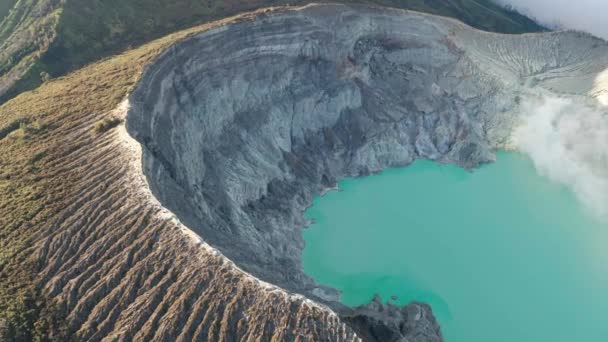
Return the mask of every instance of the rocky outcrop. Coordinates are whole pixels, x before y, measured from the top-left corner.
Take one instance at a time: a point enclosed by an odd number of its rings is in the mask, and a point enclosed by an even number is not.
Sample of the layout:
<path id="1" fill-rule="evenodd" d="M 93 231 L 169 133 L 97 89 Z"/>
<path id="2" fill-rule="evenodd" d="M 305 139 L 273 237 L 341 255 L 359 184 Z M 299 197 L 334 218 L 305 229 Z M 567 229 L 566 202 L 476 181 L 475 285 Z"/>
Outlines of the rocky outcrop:
<path id="1" fill-rule="evenodd" d="M 359 332 L 359 336 L 366 341 L 440 341 L 439 327 L 431 312 L 431 308 L 427 304 L 413 303 L 407 306 L 399 307 L 394 305 L 389 302 L 385 304 L 379 296 L 377 296 L 368 304 L 359 308 L 351 315 L 347 315 L 342 317 L 344 321 L 351 325 L 355 330 Z"/>
<path id="2" fill-rule="evenodd" d="M 357 177 L 408 164 L 420 157 L 470 168 L 494 160 L 494 150 L 507 147 L 521 98 L 547 91 L 575 96 L 591 92 L 597 75 L 608 66 L 608 47 L 603 41 L 577 33 L 551 33 L 513 36 L 485 33 L 448 19 L 399 10 L 333 5 L 318 5 L 280 12 L 206 31 L 170 48 L 146 72 L 130 98 L 128 132 L 144 146 L 144 171 L 153 194 L 189 228 L 244 270 L 265 281 L 330 305 L 364 337 L 380 340 L 436 341 L 442 338 L 428 306 L 415 304 L 402 309 L 391 307 L 384 311 L 379 303 L 354 311 L 340 305 L 337 291 L 319 285 L 303 273 L 300 258 L 304 244 L 300 230 L 306 226 L 302 213 L 313 197 L 345 177 Z M 376 314 L 381 311 L 397 313 L 401 323 L 389 321 Z"/>

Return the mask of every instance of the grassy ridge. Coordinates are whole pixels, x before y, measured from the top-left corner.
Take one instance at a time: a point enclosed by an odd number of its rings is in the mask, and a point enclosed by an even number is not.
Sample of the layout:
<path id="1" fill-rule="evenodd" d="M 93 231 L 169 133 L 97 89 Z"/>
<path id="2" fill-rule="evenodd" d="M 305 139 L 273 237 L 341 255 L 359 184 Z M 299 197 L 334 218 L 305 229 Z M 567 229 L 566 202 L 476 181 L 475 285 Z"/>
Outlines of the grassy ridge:
<path id="1" fill-rule="evenodd" d="M 16 82 L 21 79 L 30 75 L 34 65 L 44 54 L 56 37 L 55 28 L 58 24 L 61 12 L 61 0 L 20 0 L 15 2 L 12 8 L 7 11 L 6 7 L 2 7 L 6 16 L 0 20 L 0 96 L 13 89 Z M 14 0 L 9 0 L 2 5 L 7 6 Z"/>

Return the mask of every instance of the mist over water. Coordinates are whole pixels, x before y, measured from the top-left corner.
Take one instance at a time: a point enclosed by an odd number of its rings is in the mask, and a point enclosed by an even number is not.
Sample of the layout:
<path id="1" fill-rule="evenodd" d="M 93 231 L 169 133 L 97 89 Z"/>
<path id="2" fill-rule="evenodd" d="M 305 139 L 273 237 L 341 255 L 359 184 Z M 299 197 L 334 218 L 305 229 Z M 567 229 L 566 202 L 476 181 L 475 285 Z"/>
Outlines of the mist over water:
<path id="1" fill-rule="evenodd" d="M 523 124 L 514 132 L 514 140 L 519 149 L 531 157 L 537 170 L 540 174 L 569 187 L 583 204 L 596 215 L 604 219 L 608 219 L 608 116 L 604 108 L 576 102 L 570 99 L 554 97 L 543 97 L 535 99 L 527 99 L 522 106 L 522 112 Z"/>

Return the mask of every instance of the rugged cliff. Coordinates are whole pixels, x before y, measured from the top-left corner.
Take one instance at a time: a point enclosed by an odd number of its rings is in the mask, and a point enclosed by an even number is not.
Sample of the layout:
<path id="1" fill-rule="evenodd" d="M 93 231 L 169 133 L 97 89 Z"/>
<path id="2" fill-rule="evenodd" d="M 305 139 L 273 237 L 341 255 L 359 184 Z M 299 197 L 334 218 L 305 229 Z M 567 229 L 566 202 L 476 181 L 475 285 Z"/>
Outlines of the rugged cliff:
<path id="1" fill-rule="evenodd" d="M 547 91 L 584 94 L 592 89 L 596 75 L 608 66 L 608 45 L 597 39 L 574 33 L 510 36 L 484 33 L 448 19 L 399 10 L 325 5 L 278 13 L 208 31 L 172 47 L 148 69 L 130 99 L 128 130 L 144 147 L 144 170 L 153 193 L 189 227 L 244 270 L 264 280 L 328 304 L 347 318 L 356 314 L 339 305 L 336 291 L 317 285 L 301 271 L 302 229 L 306 224 L 301 212 L 311 203 L 312 196 L 334 186 L 339 179 L 378 172 L 388 167 L 407 165 L 419 157 L 470 168 L 493 160 L 495 149 L 507 148 L 521 98 Z M 427 336 L 416 340 L 439 340 L 439 332 L 428 331 L 426 322 L 412 323 L 414 334 L 396 331 L 393 338 L 419 336 L 422 328 Z M 402 318 L 407 322 L 421 315 L 406 315 Z M 365 327 L 354 325 L 362 334 Z"/>

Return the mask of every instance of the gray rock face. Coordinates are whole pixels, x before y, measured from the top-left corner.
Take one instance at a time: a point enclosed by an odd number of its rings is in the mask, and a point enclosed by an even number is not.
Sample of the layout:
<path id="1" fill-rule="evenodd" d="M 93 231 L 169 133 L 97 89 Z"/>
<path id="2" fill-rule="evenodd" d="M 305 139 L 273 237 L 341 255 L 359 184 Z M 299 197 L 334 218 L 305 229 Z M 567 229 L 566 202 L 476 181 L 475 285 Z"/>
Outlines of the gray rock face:
<path id="1" fill-rule="evenodd" d="M 441 336 L 438 324 L 432 315 L 430 307 L 426 304 L 412 303 L 403 307 L 399 307 L 389 303 L 383 304 L 379 295 L 375 297 L 370 304 L 358 308 L 355 313 L 351 315 L 343 316 L 342 319 L 358 331 L 360 337 L 365 340 L 370 341 L 437 341 L 441 340 Z"/>
<path id="2" fill-rule="evenodd" d="M 149 67 L 132 95 L 127 129 L 144 146 L 144 170 L 153 193 L 186 224 L 241 268 L 262 279 L 330 305 L 364 337 L 388 341 L 440 341 L 441 335 L 428 306 L 414 304 L 400 313 L 418 310 L 418 314 L 398 314 L 402 324 L 387 321 L 380 304 L 354 311 L 338 304 L 339 294 L 333 289 L 320 286 L 302 272 L 301 255 L 304 244 L 300 231 L 307 223 L 301 214 L 315 196 L 341 179 L 379 172 L 388 167 L 405 166 L 420 157 L 470 168 L 494 160 L 494 150 L 508 146 L 520 98 L 542 90 L 583 95 L 592 90 L 596 75 L 608 66 L 608 48 L 603 41 L 575 33 L 553 33 L 513 36 L 484 33 L 452 20 L 406 11 L 336 5 L 318 5 L 276 13 L 214 29 L 188 39 L 171 48 Z"/>

